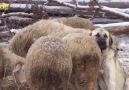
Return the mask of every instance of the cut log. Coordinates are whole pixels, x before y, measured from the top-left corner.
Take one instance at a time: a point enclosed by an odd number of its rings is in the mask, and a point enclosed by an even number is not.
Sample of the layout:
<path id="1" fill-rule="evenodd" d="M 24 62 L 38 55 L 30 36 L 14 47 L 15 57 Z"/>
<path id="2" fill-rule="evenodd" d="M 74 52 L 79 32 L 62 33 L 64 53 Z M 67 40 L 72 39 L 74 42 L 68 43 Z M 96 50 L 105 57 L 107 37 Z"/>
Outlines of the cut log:
<path id="1" fill-rule="evenodd" d="M 112 23 L 110 24 L 115 23 L 122 22 L 124 21 L 119 19 L 115 19 L 111 18 L 113 19 L 103 18 L 95 18 L 91 21 L 96 25 L 99 24 L 103 24 L 100 26 L 106 25 L 104 24 L 109 24 Z M 117 26 L 119 26 L 118 24 Z"/>
<path id="2" fill-rule="evenodd" d="M 112 27 L 106 27 L 107 30 L 112 33 L 119 34 L 125 33 L 125 34 L 129 33 L 129 26 L 114 26 Z"/>
<path id="3" fill-rule="evenodd" d="M 110 32 L 115 33 L 129 33 L 129 22 L 119 22 L 121 23 L 117 23 L 103 24 L 96 24 L 94 25 L 96 28 L 101 27 L 106 29 Z"/>
<path id="4" fill-rule="evenodd" d="M 15 34 L 9 31 L 5 31 L 7 32 L 1 32 L 0 35 L 0 39 L 13 36 Z"/>
<path id="5" fill-rule="evenodd" d="M 34 19 L 26 19 L 19 17 L 19 19 L 17 18 L 18 19 L 12 18 L 8 18 L 6 19 L 6 23 L 9 29 L 10 28 L 22 28 L 29 25 L 30 24 L 34 23 L 36 20 Z"/>
<path id="6" fill-rule="evenodd" d="M 115 8 L 115 10 L 112 8 L 107 7 L 105 6 L 101 6 L 101 8 L 98 7 L 100 6 L 93 6 L 91 7 L 87 5 L 88 6 L 81 5 L 77 5 L 64 2 L 63 2 L 59 0 L 50 0 L 51 2 L 59 4 L 64 6 L 66 7 L 58 6 L 46 6 L 46 5 L 42 7 L 46 11 L 50 13 L 64 13 L 75 14 L 73 13 L 77 14 L 81 14 L 80 13 L 76 11 L 84 12 L 85 11 L 91 11 L 89 12 L 98 10 L 104 12 L 105 12 L 118 17 L 122 18 L 126 20 L 129 20 L 129 14 L 124 13 L 116 10 Z M 25 9 L 31 10 L 32 4 L 10 4 L 9 10 L 13 10 L 11 9 L 17 10 L 15 9 L 20 10 L 20 9 L 23 10 L 27 10 Z M 85 13 L 87 12 L 83 13 L 83 15 L 87 14 Z M 38 6 L 41 7 L 41 5 Z"/>
<path id="7" fill-rule="evenodd" d="M 33 17 L 33 13 L 26 13 L 20 12 L 16 12 L 14 13 L 2 14 L 1 18 L 2 17 L 3 18 L 11 16 L 16 16 L 29 17 Z"/>

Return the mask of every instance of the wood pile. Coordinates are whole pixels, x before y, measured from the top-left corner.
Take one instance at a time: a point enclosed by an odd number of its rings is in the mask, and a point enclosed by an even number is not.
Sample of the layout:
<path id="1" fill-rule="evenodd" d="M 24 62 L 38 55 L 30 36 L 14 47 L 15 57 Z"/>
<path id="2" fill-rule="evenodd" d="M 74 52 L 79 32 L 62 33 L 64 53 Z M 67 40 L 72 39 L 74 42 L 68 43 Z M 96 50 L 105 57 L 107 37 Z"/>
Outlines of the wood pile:
<path id="1" fill-rule="evenodd" d="M 86 2 L 83 0 L 84 2 L 77 2 L 76 0 L 72 0 L 72 2 L 63 2 L 59 0 L 48 0 L 46 1 L 42 0 L 38 2 L 36 2 L 33 0 L 4 0 L 5 3 L 9 4 L 9 6 L 8 10 L 2 11 L 1 10 L 0 22 L 0 26 L 6 25 L 4 26 L 8 27 L 6 28 L 7 32 L 4 33 L 0 32 L 0 39 L 3 37 L 9 37 L 15 34 L 10 32 L 9 30 L 13 28 L 17 29 L 18 28 L 22 28 L 29 25 L 30 24 L 32 24 L 37 21 L 41 19 L 48 19 L 52 17 L 67 17 L 76 15 L 85 18 L 90 18 L 93 22 L 94 20 L 94 18 L 114 18 L 121 19 L 121 21 L 124 21 L 129 20 L 129 14 L 124 12 L 117 11 L 111 7 L 106 7 L 110 5 L 110 3 L 109 3 L 105 6 L 104 6 L 105 4 L 97 2 L 99 1 L 97 0 L 90 0 L 90 2 Z M 108 30 L 114 33 L 125 33 L 129 32 L 129 25 L 125 26 L 106 27 Z M 107 23 L 112 23 L 112 21 L 108 21 Z M 106 23 L 104 22 L 100 21 L 102 22 L 100 23 Z M 124 2 L 123 6 L 125 4 Z M 118 6 L 113 6 L 116 7 Z M 97 23 L 99 23 L 98 21 Z"/>

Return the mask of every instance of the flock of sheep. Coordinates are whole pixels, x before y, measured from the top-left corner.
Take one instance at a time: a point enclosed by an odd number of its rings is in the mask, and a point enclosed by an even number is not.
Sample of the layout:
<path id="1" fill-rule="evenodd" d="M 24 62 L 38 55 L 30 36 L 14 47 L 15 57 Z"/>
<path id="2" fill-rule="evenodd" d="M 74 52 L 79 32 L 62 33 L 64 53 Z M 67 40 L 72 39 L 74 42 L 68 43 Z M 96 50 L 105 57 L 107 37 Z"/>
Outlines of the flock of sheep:
<path id="1" fill-rule="evenodd" d="M 118 46 L 119 41 L 116 36 L 112 35 L 106 30 L 103 28 L 95 28 L 93 24 L 90 20 L 77 17 L 71 17 L 69 18 L 61 18 L 46 20 L 41 20 L 35 23 L 24 28 L 11 39 L 8 46 L 4 46 L 0 45 L 0 78 L 6 77 L 12 75 L 15 83 L 25 83 L 29 86 L 30 90 L 129 90 L 128 83 L 126 79 L 128 76 L 124 71 L 118 61 L 116 61 L 116 56 L 117 52 L 120 48 Z"/>

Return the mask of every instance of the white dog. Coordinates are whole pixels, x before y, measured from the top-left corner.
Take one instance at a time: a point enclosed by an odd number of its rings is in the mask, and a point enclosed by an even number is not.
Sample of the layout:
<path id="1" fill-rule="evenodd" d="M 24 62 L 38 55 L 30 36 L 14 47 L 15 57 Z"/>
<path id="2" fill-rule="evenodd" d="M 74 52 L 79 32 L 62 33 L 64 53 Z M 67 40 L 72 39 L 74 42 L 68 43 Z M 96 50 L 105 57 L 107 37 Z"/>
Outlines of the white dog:
<path id="1" fill-rule="evenodd" d="M 116 37 L 111 35 L 110 34 L 109 32 L 102 28 L 99 28 L 95 30 L 91 33 L 91 36 L 95 37 L 95 38 L 98 43 L 98 45 L 99 45 L 102 52 L 103 61 L 100 68 L 100 72 L 99 74 L 97 83 L 95 87 L 95 90 L 129 90 L 129 85 L 128 87 L 129 81 L 129 79 L 126 80 L 127 75 L 124 71 L 121 64 L 116 60 L 116 55 L 118 47 L 117 48 L 118 41 Z"/>

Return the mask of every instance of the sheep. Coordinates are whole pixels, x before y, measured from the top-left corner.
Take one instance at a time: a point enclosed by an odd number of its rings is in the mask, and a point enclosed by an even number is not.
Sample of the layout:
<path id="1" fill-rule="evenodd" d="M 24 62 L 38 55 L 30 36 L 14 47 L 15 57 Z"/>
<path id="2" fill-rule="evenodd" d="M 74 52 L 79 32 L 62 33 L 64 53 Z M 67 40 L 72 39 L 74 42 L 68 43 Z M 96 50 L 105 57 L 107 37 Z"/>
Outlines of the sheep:
<path id="1" fill-rule="evenodd" d="M 101 51 L 96 41 L 91 36 L 87 36 L 83 33 L 71 33 L 73 34 L 68 34 L 68 35 L 62 38 L 62 40 L 66 46 L 68 50 L 69 50 L 72 57 L 73 68 L 72 71 L 70 82 L 72 90 L 83 90 L 81 89 L 89 90 L 93 90 L 94 87 L 97 79 L 98 75 L 99 66 L 101 61 Z"/>
<path id="2" fill-rule="evenodd" d="M 55 22 L 51 20 L 41 20 L 37 22 L 24 28 L 11 39 L 9 43 L 9 49 L 16 54 L 20 56 L 25 57 L 31 44 L 33 44 L 35 40 L 37 40 L 39 37 L 49 35 L 53 35 L 57 37 L 60 37 L 61 38 L 70 33 L 79 33 L 86 32 L 85 34 L 89 35 L 88 34 L 92 31 L 88 30 L 82 29 L 77 28 L 79 29 L 75 29 L 71 27 L 67 26 L 57 22 Z"/>
<path id="3" fill-rule="evenodd" d="M 83 28 L 93 30 L 94 29 L 94 25 L 90 19 L 86 19 L 79 17 L 69 17 L 65 18 L 60 18 L 52 19 L 56 21 L 64 24 L 70 26 L 74 28 Z"/>
<path id="4" fill-rule="evenodd" d="M 0 78 L 4 77 L 5 76 L 12 75 L 12 71 L 14 67 L 14 65 L 17 61 L 22 60 L 24 60 L 24 58 L 17 55 L 10 51 L 8 48 L 1 45 L 0 46 Z"/>
<path id="5" fill-rule="evenodd" d="M 27 83 L 31 89 L 32 90 L 68 90 L 68 84 L 72 71 L 72 60 L 71 56 L 69 52 L 63 44 L 63 43 L 59 38 L 52 36 L 43 36 L 36 40 L 34 44 L 32 44 L 27 54 L 25 64 L 25 76 Z"/>

